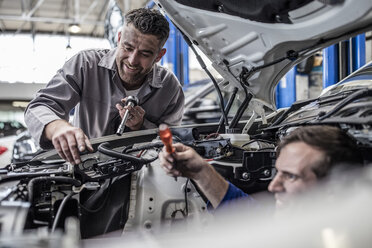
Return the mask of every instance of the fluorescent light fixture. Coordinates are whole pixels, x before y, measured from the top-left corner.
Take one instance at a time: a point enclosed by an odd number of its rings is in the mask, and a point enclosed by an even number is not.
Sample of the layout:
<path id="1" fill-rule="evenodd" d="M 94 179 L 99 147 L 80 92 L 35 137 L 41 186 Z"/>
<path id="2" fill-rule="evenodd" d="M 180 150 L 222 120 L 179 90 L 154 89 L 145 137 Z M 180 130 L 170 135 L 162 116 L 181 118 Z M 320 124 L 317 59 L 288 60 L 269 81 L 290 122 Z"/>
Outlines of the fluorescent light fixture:
<path id="1" fill-rule="evenodd" d="M 76 24 L 70 24 L 68 30 L 70 31 L 68 32 L 74 33 L 78 33 L 82 30 L 81 29 L 80 25 L 75 23 Z"/>
<path id="2" fill-rule="evenodd" d="M 13 101 L 12 104 L 13 108 L 14 107 L 26 108 L 29 102 L 21 101 Z"/>

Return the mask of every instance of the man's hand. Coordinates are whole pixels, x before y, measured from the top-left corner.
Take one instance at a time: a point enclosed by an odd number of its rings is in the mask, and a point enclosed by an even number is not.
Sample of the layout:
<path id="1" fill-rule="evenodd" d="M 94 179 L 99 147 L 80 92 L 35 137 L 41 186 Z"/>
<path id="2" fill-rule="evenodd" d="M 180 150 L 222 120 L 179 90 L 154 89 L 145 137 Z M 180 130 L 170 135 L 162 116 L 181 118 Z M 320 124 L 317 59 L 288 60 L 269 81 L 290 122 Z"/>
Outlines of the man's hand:
<path id="1" fill-rule="evenodd" d="M 159 157 L 161 164 L 163 168 L 169 175 L 177 177 L 180 176 L 187 177 L 194 180 L 198 180 L 206 169 L 210 165 L 202 159 L 193 149 L 180 143 L 176 143 L 172 145 L 175 149 L 175 153 L 171 154 L 167 153 L 164 146 L 162 152 L 160 152 Z"/>
<path id="2" fill-rule="evenodd" d="M 44 132 L 47 139 L 52 141 L 53 145 L 57 151 L 60 157 L 64 159 L 72 164 L 78 164 L 81 162 L 79 153 L 85 151 L 87 148 L 90 152 L 94 151 L 88 138 L 80 128 L 74 127 L 65 120 L 55 120 L 46 125 Z"/>
<path id="3" fill-rule="evenodd" d="M 165 146 L 159 156 L 162 168 L 167 172 L 167 174 L 175 177 L 182 176 L 193 179 L 198 186 L 211 203 L 214 208 L 218 206 L 227 192 L 229 185 L 227 181 L 208 163 L 193 149 L 180 143 L 172 144 L 175 149 L 175 152 L 171 154 L 167 153 Z"/>
<path id="4" fill-rule="evenodd" d="M 138 130 L 142 127 L 144 120 L 145 111 L 142 107 L 138 106 L 138 105 L 134 107 L 128 106 L 123 106 L 119 104 L 116 104 L 116 108 L 117 108 L 122 119 L 124 115 L 126 110 L 130 111 L 129 112 L 129 116 L 127 120 L 126 125 L 128 127 L 132 130 L 134 131 Z M 127 98 L 125 98 L 121 100 L 123 104 L 125 104 Z"/>

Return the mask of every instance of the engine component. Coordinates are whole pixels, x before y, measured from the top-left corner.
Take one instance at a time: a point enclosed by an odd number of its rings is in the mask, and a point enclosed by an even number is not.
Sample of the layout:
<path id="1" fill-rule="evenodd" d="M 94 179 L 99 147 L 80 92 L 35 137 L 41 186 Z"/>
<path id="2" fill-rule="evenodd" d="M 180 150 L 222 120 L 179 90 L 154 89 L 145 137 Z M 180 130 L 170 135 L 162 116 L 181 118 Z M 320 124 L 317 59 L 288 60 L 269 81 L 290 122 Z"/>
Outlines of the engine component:
<path id="1" fill-rule="evenodd" d="M 269 151 L 245 151 L 243 154 L 243 164 L 241 168 L 236 168 L 235 175 L 235 179 L 243 181 L 256 180 L 271 180 L 273 177 L 273 170 L 275 167 L 276 153 L 273 149 Z"/>
<path id="2" fill-rule="evenodd" d="M 128 161 L 121 159 L 110 159 L 106 161 L 99 161 L 93 158 L 84 161 L 80 164 L 74 167 L 74 171 L 75 177 L 83 182 L 88 182 L 97 181 L 122 175 L 130 173 L 141 169 L 144 164 L 139 164 L 134 162 Z"/>

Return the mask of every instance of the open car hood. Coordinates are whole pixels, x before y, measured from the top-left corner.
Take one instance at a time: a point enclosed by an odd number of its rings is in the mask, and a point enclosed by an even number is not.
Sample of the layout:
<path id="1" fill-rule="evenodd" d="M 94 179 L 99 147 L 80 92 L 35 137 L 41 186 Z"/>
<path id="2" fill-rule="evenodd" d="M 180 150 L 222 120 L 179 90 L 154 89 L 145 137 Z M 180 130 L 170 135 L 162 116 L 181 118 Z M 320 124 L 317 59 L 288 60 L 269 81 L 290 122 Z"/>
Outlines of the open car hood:
<path id="1" fill-rule="evenodd" d="M 326 0 L 322 1 L 312 0 L 279 0 L 275 1 L 263 0 L 202 0 L 156 0 L 159 7 L 186 36 L 212 61 L 212 65 L 221 75 L 225 79 L 218 85 L 228 90 L 237 86 L 242 94 L 242 81 L 257 102 L 275 110 L 275 86 L 279 81 L 293 66 L 320 49 L 349 38 L 372 28 L 372 0 Z"/>

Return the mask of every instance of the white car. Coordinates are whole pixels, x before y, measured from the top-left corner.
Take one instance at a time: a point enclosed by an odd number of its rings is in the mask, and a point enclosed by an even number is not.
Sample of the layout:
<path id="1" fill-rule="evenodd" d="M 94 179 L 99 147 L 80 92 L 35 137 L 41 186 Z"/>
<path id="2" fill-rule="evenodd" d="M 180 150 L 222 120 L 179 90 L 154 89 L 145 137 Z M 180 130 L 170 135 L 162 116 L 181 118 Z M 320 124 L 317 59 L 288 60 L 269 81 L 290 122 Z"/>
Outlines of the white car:
<path id="1" fill-rule="evenodd" d="M 21 132 L 25 130 L 25 128 L 20 122 L 16 121 L 0 121 L 0 168 L 2 168 L 9 164 L 10 164 L 12 158 L 13 146 L 17 138 L 17 135 L 21 133 Z"/>

